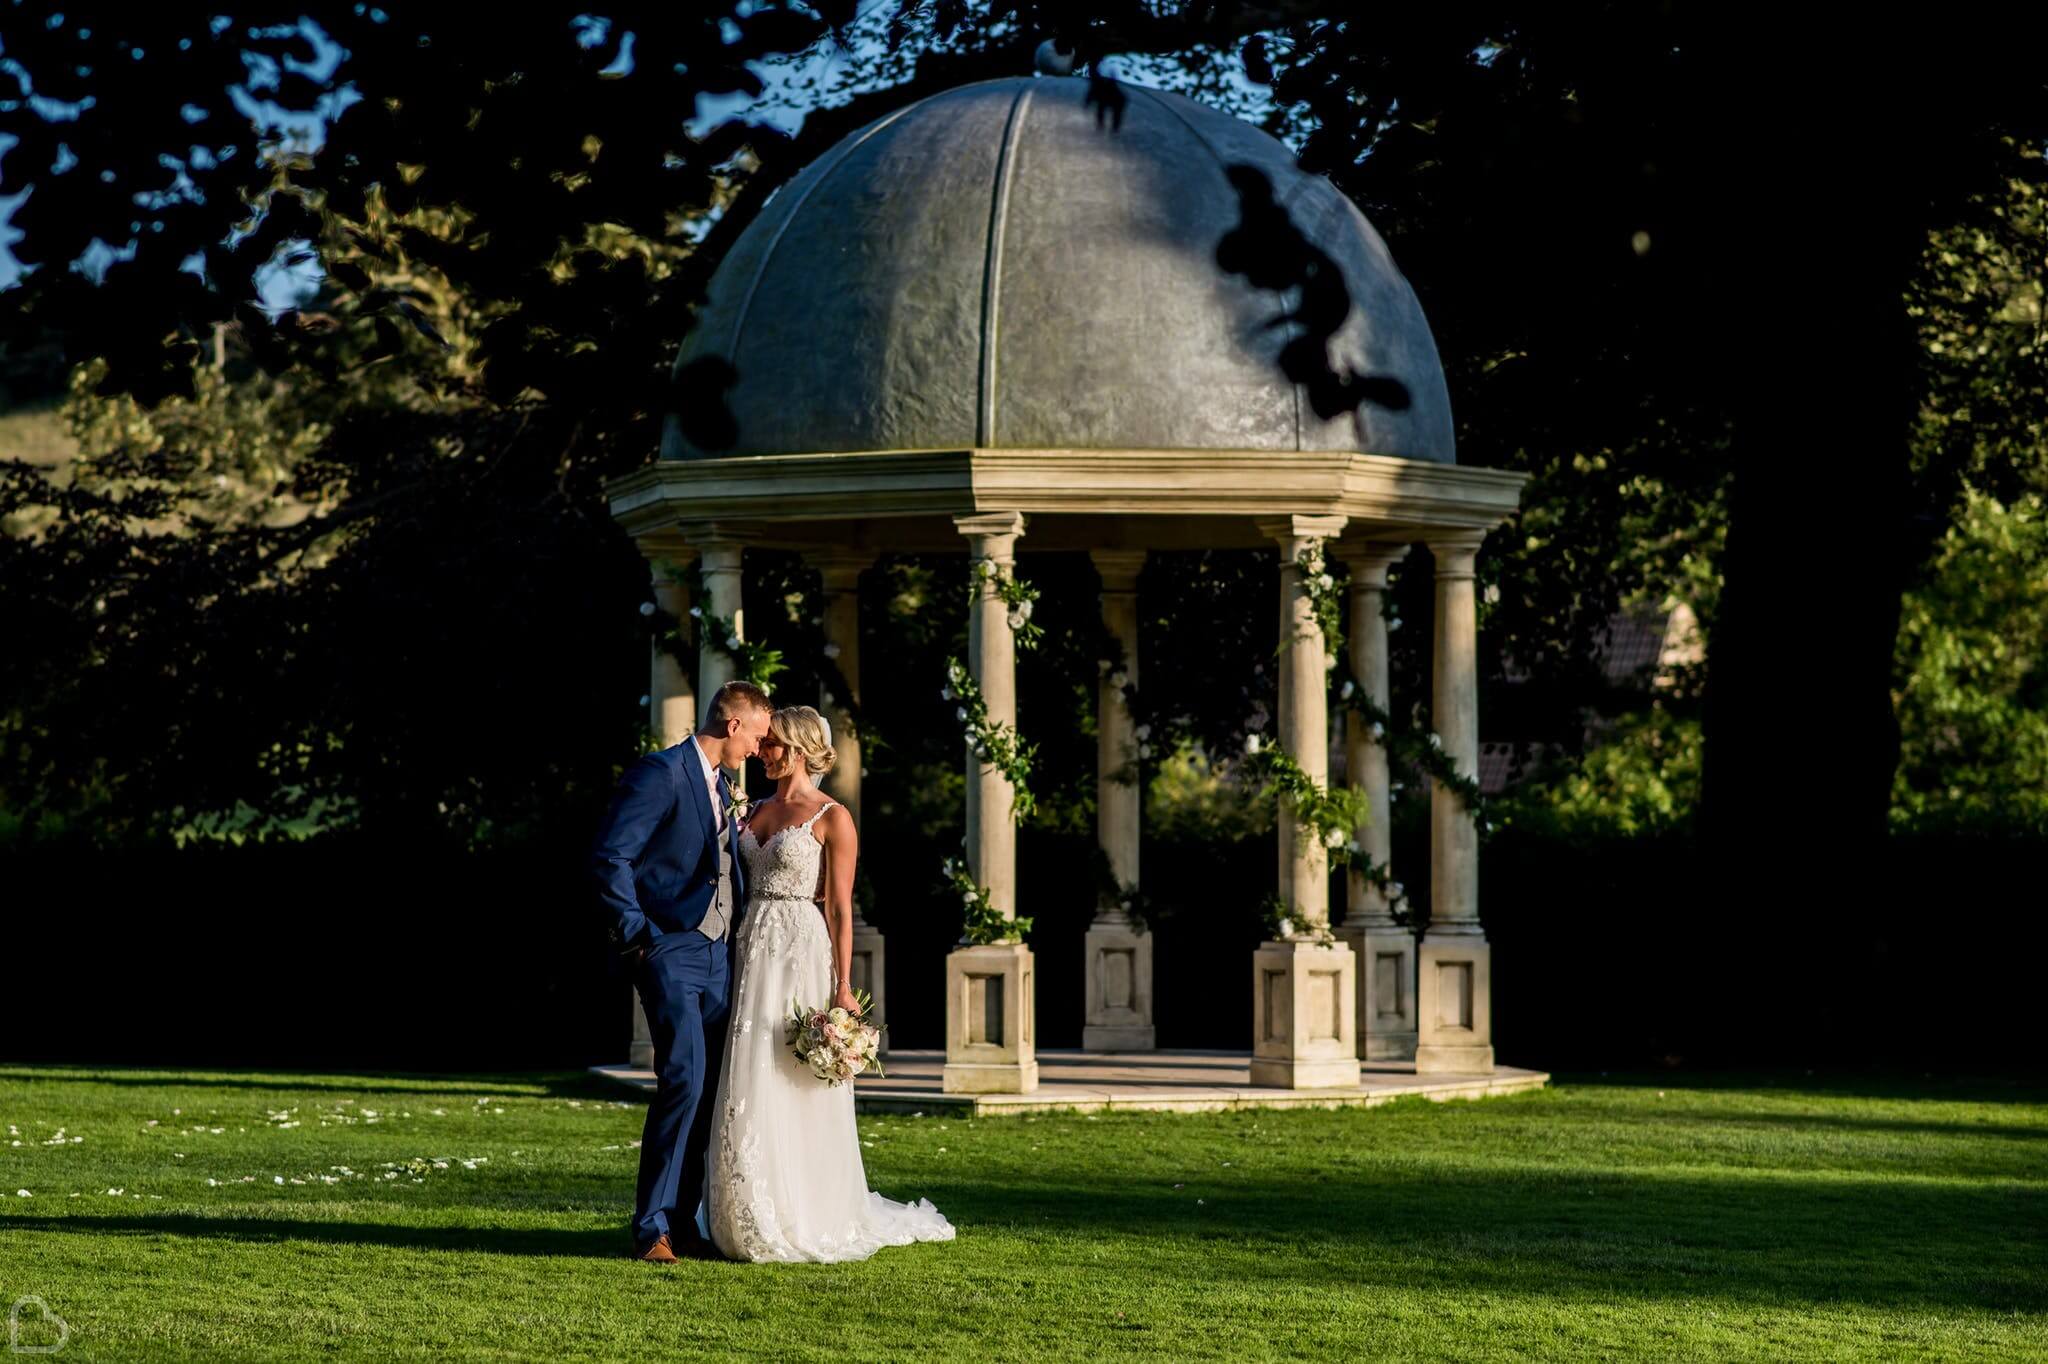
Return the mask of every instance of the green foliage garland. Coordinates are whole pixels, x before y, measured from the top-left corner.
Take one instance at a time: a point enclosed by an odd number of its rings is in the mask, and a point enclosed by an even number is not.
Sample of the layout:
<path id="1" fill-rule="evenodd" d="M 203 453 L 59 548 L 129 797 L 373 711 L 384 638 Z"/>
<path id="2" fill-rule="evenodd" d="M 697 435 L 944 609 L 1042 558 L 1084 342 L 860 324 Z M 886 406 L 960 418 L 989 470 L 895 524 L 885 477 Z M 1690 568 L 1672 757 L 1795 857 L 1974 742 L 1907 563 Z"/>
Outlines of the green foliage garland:
<path id="1" fill-rule="evenodd" d="M 1037 808 L 1028 782 L 1038 746 L 1024 739 L 1012 726 L 991 721 L 978 686 L 966 665 L 957 656 L 947 659 L 949 685 L 941 691 L 942 699 L 956 702 L 956 715 L 966 727 L 965 738 L 976 758 L 1001 770 L 1013 788 L 1012 820 L 1021 824 Z"/>
<path id="2" fill-rule="evenodd" d="M 992 560 L 979 559 L 972 561 L 968 589 L 969 604 L 978 601 L 981 585 L 986 582 L 1008 609 L 1007 618 L 1018 649 L 1028 651 L 1036 648 L 1043 638 L 1044 630 L 1031 620 L 1040 592 L 1036 586 L 1006 571 Z"/>
<path id="3" fill-rule="evenodd" d="M 963 923 L 962 942 L 978 946 L 1020 941 L 1033 927 L 1033 918 L 1026 915 L 1007 920 L 993 905 L 989 888 L 977 882 L 972 875 L 963 856 L 955 855 L 944 860 L 943 871 L 952 889 L 961 896 Z"/>

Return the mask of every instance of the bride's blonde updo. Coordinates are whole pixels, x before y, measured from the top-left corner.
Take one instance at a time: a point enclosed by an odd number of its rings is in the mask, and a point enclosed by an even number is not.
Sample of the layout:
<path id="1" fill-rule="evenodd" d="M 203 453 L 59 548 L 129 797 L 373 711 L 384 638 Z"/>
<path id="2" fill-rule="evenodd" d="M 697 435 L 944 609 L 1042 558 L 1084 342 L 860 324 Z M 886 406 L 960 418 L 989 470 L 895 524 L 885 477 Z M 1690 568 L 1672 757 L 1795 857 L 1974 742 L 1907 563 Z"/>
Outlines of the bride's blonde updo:
<path id="1" fill-rule="evenodd" d="M 801 758 L 809 775 L 815 778 L 829 771 L 836 761 L 836 752 L 830 743 L 827 726 L 819 712 L 810 706 L 798 705 L 777 709 L 771 717 L 770 733 L 793 754 Z"/>

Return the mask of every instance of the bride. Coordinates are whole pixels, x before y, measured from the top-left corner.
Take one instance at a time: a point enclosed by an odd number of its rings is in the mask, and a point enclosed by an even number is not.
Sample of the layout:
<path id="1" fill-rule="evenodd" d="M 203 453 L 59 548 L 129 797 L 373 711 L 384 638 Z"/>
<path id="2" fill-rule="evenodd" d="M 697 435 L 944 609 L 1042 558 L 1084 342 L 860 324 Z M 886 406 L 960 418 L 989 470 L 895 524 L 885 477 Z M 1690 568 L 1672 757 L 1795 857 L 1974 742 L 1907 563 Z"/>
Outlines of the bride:
<path id="1" fill-rule="evenodd" d="M 856 1007 L 850 982 L 852 890 L 858 840 L 853 820 L 844 808 L 826 799 L 814 783 L 835 762 L 828 726 L 813 707 L 777 709 L 758 751 L 767 776 L 778 781 L 776 795 L 757 804 L 740 838 L 748 896 L 736 935 L 737 988 L 733 999 L 708 1159 L 706 1210 L 710 1238 L 725 1255 L 747 1261 L 838 1261 L 864 1259 L 883 1246 L 954 1238 L 954 1229 L 928 1200 L 898 1204 L 868 1189 L 856 1128 L 852 1083 L 829 1085 L 814 1076 L 785 1042 L 784 1022 L 793 1005 Z M 823 914 L 817 898 L 823 862 Z"/>

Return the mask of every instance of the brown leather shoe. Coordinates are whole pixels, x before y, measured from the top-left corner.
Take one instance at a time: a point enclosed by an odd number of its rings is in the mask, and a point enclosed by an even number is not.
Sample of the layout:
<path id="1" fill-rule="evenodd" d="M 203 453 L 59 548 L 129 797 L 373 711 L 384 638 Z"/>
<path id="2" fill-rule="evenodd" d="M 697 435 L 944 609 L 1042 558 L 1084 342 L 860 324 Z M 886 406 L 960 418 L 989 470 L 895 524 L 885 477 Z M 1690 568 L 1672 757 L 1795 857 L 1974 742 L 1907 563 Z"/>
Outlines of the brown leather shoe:
<path id="1" fill-rule="evenodd" d="M 650 1244 L 636 1252 L 635 1258 L 647 1262 L 665 1264 L 677 1263 L 679 1258 L 674 1252 L 668 1235 L 663 1234 Z"/>

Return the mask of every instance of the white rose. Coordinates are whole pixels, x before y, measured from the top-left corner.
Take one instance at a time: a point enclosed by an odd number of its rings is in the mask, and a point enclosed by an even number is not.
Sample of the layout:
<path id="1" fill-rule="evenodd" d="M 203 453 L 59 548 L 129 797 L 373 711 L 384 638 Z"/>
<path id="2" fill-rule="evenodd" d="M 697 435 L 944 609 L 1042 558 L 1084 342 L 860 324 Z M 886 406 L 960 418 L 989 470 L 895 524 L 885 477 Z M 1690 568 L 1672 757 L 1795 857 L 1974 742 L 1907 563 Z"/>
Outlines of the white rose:
<path id="1" fill-rule="evenodd" d="M 1011 611 L 1007 616 L 1007 624 L 1013 630 L 1019 629 L 1024 622 L 1024 616 L 1019 611 Z"/>
<path id="2" fill-rule="evenodd" d="M 1256 755 L 1260 749 L 1260 737 L 1256 734 L 1248 734 L 1245 739 L 1244 750 L 1247 755 Z"/>
<path id="3" fill-rule="evenodd" d="M 1335 583 L 1333 576 L 1327 573 L 1323 573 L 1318 576 L 1317 580 L 1319 587 L 1326 591 L 1334 588 Z"/>
<path id="4" fill-rule="evenodd" d="M 1328 848 L 1335 849 L 1344 845 L 1346 840 L 1342 829 L 1332 828 L 1326 832 L 1324 839 L 1325 844 Z"/>
<path id="5" fill-rule="evenodd" d="M 1025 620 L 1029 620 L 1032 616 L 1034 604 L 1031 600 L 1027 599 L 1020 604 L 1017 609 L 1018 614 Z"/>

